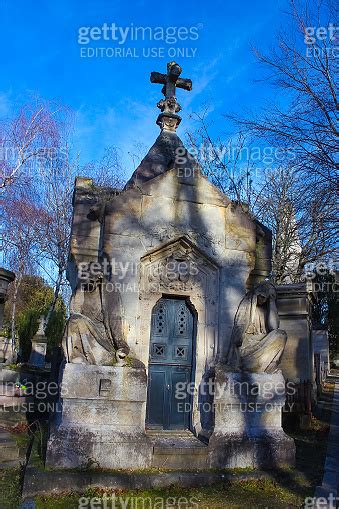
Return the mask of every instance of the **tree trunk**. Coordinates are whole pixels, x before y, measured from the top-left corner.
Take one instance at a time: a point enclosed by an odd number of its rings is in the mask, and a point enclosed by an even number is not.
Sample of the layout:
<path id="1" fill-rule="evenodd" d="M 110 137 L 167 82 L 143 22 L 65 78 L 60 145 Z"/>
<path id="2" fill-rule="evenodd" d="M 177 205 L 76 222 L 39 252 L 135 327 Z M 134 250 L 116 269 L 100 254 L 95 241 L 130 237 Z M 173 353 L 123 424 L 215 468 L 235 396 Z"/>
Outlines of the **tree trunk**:
<path id="1" fill-rule="evenodd" d="M 58 276 L 56 281 L 53 299 L 49 308 L 46 318 L 45 325 L 45 330 L 48 325 L 50 319 L 52 315 L 55 308 L 56 304 L 60 291 L 62 281 L 63 271 L 59 271 Z"/>

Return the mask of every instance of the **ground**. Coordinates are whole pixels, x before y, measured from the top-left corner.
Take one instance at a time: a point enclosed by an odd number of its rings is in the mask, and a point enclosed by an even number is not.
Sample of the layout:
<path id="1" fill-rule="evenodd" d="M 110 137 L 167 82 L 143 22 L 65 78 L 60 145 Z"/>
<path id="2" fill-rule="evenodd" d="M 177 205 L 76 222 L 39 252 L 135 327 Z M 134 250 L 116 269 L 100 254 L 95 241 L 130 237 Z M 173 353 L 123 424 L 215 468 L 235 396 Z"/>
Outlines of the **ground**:
<path id="1" fill-rule="evenodd" d="M 107 500 L 107 509 L 150 509 L 174 508 L 187 509 L 238 509 L 243 508 L 246 500 L 246 507 L 256 509 L 289 509 L 302 507 L 306 497 L 313 497 L 315 488 L 321 482 L 326 451 L 326 440 L 329 429 L 330 409 L 330 403 L 333 390 L 333 384 L 326 384 L 317 418 L 313 418 L 308 429 L 288 429 L 288 433 L 295 439 L 297 448 L 297 461 L 296 468 L 275 472 L 265 472 L 267 478 L 260 480 L 237 480 L 209 487 L 184 489 L 176 487 L 161 490 L 115 493 L 115 497 Z M 100 507 L 105 507 L 93 499 L 93 497 L 103 497 L 103 491 L 83 493 L 79 503 L 80 495 L 67 493 L 63 496 L 44 498 L 40 497 L 35 500 L 37 509 L 64 509 Z M 0 471 L 0 509 L 18 509 L 20 505 L 20 492 L 22 480 L 22 470 L 18 469 Z M 251 476 L 251 471 L 242 471 L 242 477 Z M 235 480 L 241 471 L 235 471 Z M 108 497 L 113 496 L 109 492 Z"/>

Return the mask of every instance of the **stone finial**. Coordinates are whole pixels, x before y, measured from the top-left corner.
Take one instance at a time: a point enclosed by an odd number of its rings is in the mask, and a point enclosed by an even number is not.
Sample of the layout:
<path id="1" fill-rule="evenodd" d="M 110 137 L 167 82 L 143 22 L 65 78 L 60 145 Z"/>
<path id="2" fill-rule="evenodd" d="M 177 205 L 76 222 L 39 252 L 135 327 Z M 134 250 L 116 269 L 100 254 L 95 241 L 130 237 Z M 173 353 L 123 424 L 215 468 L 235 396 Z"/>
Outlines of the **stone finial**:
<path id="1" fill-rule="evenodd" d="M 180 78 L 180 75 L 183 69 L 175 62 L 169 62 L 167 65 L 167 74 L 163 74 L 156 72 L 152 72 L 150 76 L 150 81 L 153 83 L 163 84 L 162 93 L 166 97 L 158 102 L 157 106 L 162 112 L 158 117 L 156 122 L 162 130 L 164 129 L 175 132 L 176 129 L 181 121 L 181 117 L 177 113 L 182 109 L 176 98 L 176 87 L 191 91 L 192 89 L 192 81 L 189 79 Z"/>

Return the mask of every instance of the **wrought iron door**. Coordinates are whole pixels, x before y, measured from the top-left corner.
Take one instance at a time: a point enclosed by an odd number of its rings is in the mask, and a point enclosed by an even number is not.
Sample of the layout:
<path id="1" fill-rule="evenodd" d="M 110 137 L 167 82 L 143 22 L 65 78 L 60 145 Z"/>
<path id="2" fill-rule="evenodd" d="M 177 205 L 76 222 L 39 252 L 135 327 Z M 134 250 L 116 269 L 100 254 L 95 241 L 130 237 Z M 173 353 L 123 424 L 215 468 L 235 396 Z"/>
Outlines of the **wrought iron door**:
<path id="1" fill-rule="evenodd" d="M 149 366 L 147 413 L 147 426 L 163 429 L 188 429 L 190 425 L 190 409 L 191 401 L 186 389 L 182 389 L 192 380 L 194 318 L 183 299 L 170 299 L 162 298 L 153 309 L 152 317 Z M 181 396 L 186 394 L 186 398 Z"/>

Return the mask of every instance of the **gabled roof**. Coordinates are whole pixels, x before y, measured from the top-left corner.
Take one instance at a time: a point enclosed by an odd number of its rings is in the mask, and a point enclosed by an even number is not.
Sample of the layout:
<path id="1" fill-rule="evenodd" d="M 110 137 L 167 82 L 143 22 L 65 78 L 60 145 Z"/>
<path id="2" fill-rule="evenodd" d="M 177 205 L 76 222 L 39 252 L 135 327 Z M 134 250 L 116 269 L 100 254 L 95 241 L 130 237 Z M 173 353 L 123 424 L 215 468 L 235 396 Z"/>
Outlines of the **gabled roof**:
<path id="1" fill-rule="evenodd" d="M 137 187 L 150 180 L 163 174 L 174 167 L 185 167 L 185 168 L 198 166 L 198 163 L 192 159 L 182 142 L 175 132 L 162 130 L 156 141 L 138 167 L 134 172 L 124 188 L 127 189 Z"/>

